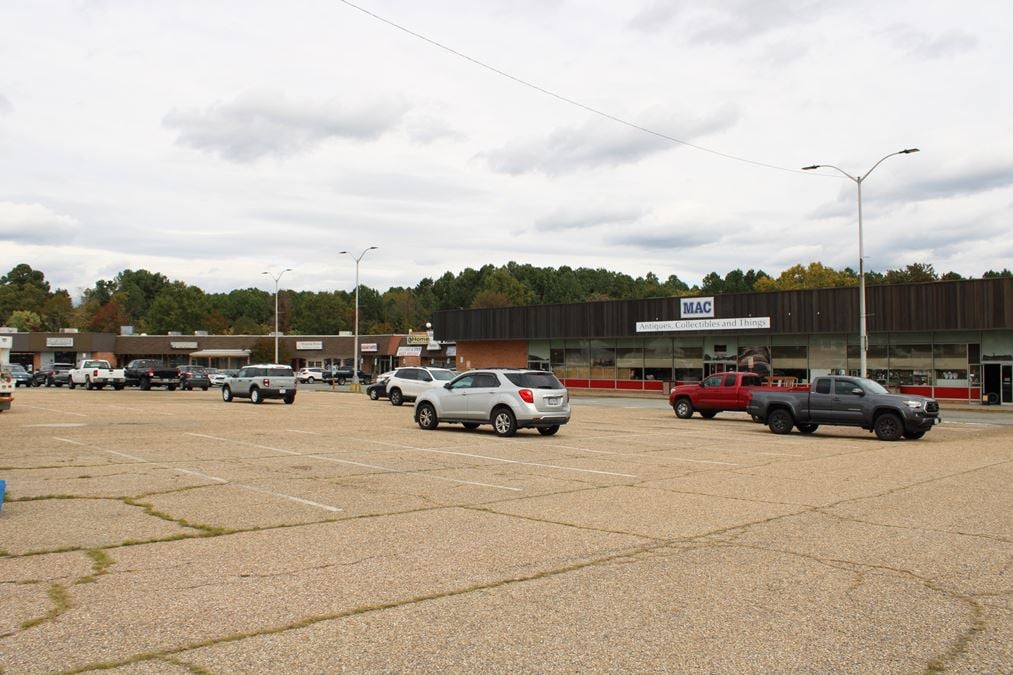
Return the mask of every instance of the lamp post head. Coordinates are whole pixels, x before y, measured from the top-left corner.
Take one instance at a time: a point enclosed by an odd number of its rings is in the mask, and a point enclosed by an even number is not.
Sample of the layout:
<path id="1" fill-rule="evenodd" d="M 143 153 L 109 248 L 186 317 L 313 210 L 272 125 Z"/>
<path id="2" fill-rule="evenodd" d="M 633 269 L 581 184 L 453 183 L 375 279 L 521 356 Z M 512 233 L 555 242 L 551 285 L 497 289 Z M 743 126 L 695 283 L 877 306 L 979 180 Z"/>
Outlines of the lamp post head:
<path id="1" fill-rule="evenodd" d="M 920 151 L 918 148 L 908 148 L 910 149 L 905 149 L 900 151 L 899 154 L 907 154 L 916 153 Z"/>
<path id="2" fill-rule="evenodd" d="M 802 167 L 802 170 L 813 170 L 821 168 L 821 165 L 812 165 L 810 166 Z"/>

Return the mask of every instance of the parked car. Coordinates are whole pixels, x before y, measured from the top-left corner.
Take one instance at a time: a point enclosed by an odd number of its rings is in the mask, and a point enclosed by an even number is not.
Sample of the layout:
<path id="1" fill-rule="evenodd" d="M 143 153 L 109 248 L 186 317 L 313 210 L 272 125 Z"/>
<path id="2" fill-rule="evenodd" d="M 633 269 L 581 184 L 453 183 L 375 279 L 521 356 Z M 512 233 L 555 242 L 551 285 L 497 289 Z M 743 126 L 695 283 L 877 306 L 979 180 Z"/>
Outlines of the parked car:
<path id="1" fill-rule="evenodd" d="M 182 365 L 177 367 L 180 378 L 180 385 L 181 389 L 191 391 L 197 387 L 206 392 L 209 388 L 211 383 L 205 367 L 197 365 Z"/>
<path id="2" fill-rule="evenodd" d="M 10 373 L 16 387 L 19 386 L 32 386 L 32 374 L 27 371 L 21 364 L 10 364 Z"/>
<path id="3" fill-rule="evenodd" d="M 814 379 L 811 390 L 802 392 L 782 391 L 753 391 L 747 410 L 755 419 L 766 424 L 774 434 L 789 434 L 794 427 L 804 434 L 813 433 L 821 425 L 855 426 L 875 432 L 878 439 L 885 441 L 896 441 L 902 437 L 913 440 L 920 438 L 941 421 L 938 402 L 934 399 L 908 394 L 891 394 L 881 385 L 873 380 L 855 377 L 826 376 Z"/>
<path id="4" fill-rule="evenodd" d="M 353 380 L 353 370 L 350 366 L 344 367 L 345 366 L 337 367 L 331 372 L 325 371 L 329 383 L 332 379 L 339 385 L 343 385 Z M 372 379 L 371 375 L 361 370 L 358 371 L 359 382 L 362 384 L 368 384 Z"/>
<path id="5" fill-rule="evenodd" d="M 387 382 L 394 372 L 395 371 L 387 371 L 377 376 L 377 381 L 366 387 L 366 392 L 371 400 L 377 400 L 388 397 L 387 390 Z"/>
<path id="6" fill-rule="evenodd" d="M 386 390 L 391 404 L 395 406 L 400 406 L 406 401 L 414 401 L 423 392 L 434 387 L 439 387 L 453 379 L 456 373 L 448 369 L 440 368 L 416 367 L 404 367 L 396 369 L 387 382 Z"/>
<path id="7" fill-rule="evenodd" d="M 68 363 L 53 363 L 47 368 L 40 371 L 42 379 L 40 384 L 38 378 L 40 374 L 36 374 L 36 382 L 40 386 L 44 385 L 48 387 L 56 386 L 61 387 L 69 382 L 69 373 L 76 365 Z"/>
<path id="8" fill-rule="evenodd" d="M 175 367 L 166 366 L 163 362 L 157 359 L 136 359 L 128 363 L 124 371 L 127 386 L 137 386 L 142 390 L 149 390 L 154 386 L 165 386 L 169 391 L 173 391 L 180 385 L 180 375 Z"/>
<path id="9" fill-rule="evenodd" d="M 513 436 L 519 428 L 535 428 L 543 435 L 553 435 L 570 420 L 569 394 L 553 373 L 539 370 L 516 369 L 485 369 L 465 372 L 440 387 L 428 389 L 420 394 L 416 402 L 414 418 L 421 429 L 433 430 L 441 423 L 461 423 L 467 429 L 473 429 L 482 424 L 491 424 L 497 435 L 504 437 Z"/>
<path id="10" fill-rule="evenodd" d="M 13 393 L 16 386 L 13 376 L 11 372 L 6 365 L 0 365 L 0 413 L 9 410 L 14 399 Z"/>
<path id="11" fill-rule="evenodd" d="M 720 411 L 745 411 L 752 392 L 756 390 L 771 391 L 788 391 L 792 388 L 768 386 L 761 375 L 745 371 L 714 374 L 697 383 L 680 385 L 672 388 L 669 397 L 669 403 L 678 417 L 682 419 L 690 419 L 696 411 L 705 419 L 713 418 Z M 799 390 L 808 389 L 803 386 Z"/>
<path id="12" fill-rule="evenodd" d="M 68 372 L 68 385 L 72 390 L 77 386 L 84 386 L 89 390 L 96 389 L 102 389 L 107 385 L 111 386 L 117 390 L 122 390 L 125 385 L 125 376 L 124 369 L 114 369 L 107 360 L 97 359 L 87 359 L 79 361 L 75 368 Z"/>
<path id="13" fill-rule="evenodd" d="M 313 383 L 318 381 L 322 382 L 325 381 L 325 372 L 328 381 L 329 379 L 329 374 L 321 368 L 313 367 L 311 368 L 301 368 L 296 375 L 298 382 L 303 383 Z"/>
<path id="14" fill-rule="evenodd" d="M 207 368 L 206 370 L 211 386 L 222 386 L 229 376 L 233 375 L 239 371 L 233 370 L 225 370 L 214 368 Z"/>
<path id="15" fill-rule="evenodd" d="M 285 404 L 294 404 L 297 384 L 296 376 L 290 366 L 278 364 L 256 364 L 241 368 L 237 374 L 228 378 L 222 389 L 222 397 L 225 402 L 230 402 L 235 398 L 249 398 L 252 403 L 260 404 L 267 398 L 283 399 Z"/>

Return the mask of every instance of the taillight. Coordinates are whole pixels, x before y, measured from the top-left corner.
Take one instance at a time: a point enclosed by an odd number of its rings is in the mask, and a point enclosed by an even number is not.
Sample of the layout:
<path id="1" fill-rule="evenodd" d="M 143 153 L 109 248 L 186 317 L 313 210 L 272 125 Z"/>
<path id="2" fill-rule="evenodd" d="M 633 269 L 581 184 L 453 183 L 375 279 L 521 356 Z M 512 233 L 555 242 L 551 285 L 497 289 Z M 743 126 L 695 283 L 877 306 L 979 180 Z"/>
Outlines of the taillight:
<path id="1" fill-rule="evenodd" d="M 522 400 L 527 403 L 534 403 L 534 399 L 533 392 L 529 389 L 520 389 L 518 393 Z"/>
<path id="2" fill-rule="evenodd" d="M 269 388 L 270 386 L 270 379 L 268 378 L 263 378 L 262 383 L 265 388 Z"/>
<path id="3" fill-rule="evenodd" d="M 149 377 L 153 377 L 154 376 L 154 372 L 153 369 L 149 369 L 147 372 L 147 374 Z"/>
<path id="4" fill-rule="evenodd" d="M 93 372 L 93 376 L 96 376 L 96 378 L 99 374 L 99 372 L 96 368 Z"/>

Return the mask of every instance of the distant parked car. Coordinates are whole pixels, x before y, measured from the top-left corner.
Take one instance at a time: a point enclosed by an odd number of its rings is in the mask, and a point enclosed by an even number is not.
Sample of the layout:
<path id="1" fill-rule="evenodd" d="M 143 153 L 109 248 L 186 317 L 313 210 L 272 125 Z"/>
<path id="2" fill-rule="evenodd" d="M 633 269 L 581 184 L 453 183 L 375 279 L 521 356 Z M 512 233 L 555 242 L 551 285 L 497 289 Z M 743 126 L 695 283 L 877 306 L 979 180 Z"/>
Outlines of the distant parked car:
<path id="1" fill-rule="evenodd" d="M 387 381 L 386 389 L 391 405 L 400 406 L 406 401 L 414 401 L 420 394 L 429 389 L 442 386 L 446 382 L 452 380 L 456 373 L 448 369 L 440 368 L 416 367 L 403 367 L 397 369 Z"/>
<path id="2" fill-rule="evenodd" d="M 256 364 L 244 367 L 234 376 L 228 378 L 222 389 L 222 397 L 225 402 L 230 402 L 235 398 L 249 398 L 252 404 L 260 404 L 267 398 L 283 399 L 285 404 L 294 404 L 297 384 L 295 374 L 290 366 L 278 364 Z"/>
<path id="3" fill-rule="evenodd" d="M 21 364 L 10 364 L 10 372 L 16 386 L 32 386 L 32 375 Z"/>
<path id="4" fill-rule="evenodd" d="M 50 387 L 54 386 L 61 387 L 69 382 L 69 374 L 76 364 L 64 363 L 53 363 L 47 369 L 43 369 L 42 374 L 42 382 L 46 387 Z"/>
<path id="5" fill-rule="evenodd" d="M 387 371 L 378 375 L 375 382 L 367 386 L 366 393 L 372 401 L 378 400 L 381 398 L 387 398 L 387 382 L 395 371 Z"/>
<path id="6" fill-rule="evenodd" d="M 224 384 L 229 375 L 227 372 L 214 368 L 207 368 L 206 370 L 211 386 L 220 386 Z"/>
<path id="7" fill-rule="evenodd" d="M 210 379 L 204 367 L 197 365 L 182 365 L 177 367 L 180 377 L 180 388 L 186 390 L 191 390 L 198 388 L 204 391 L 208 390 L 211 384 Z"/>
<path id="8" fill-rule="evenodd" d="M 298 382 L 303 383 L 313 383 L 318 381 L 322 382 L 330 377 L 325 378 L 325 371 L 321 368 L 314 367 L 310 368 L 301 368 L 296 375 Z"/>
<path id="9" fill-rule="evenodd" d="M 570 420 L 569 396 L 567 390 L 551 372 L 523 369 L 485 369 L 469 371 L 458 376 L 443 386 L 426 390 L 419 395 L 415 407 L 415 420 L 421 429 L 433 430 L 441 423 L 460 423 L 467 429 L 473 429 L 482 424 L 491 424 L 497 435 L 504 437 L 513 436 L 519 428 L 536 428 L 541 435 L 553 435 Z"/>

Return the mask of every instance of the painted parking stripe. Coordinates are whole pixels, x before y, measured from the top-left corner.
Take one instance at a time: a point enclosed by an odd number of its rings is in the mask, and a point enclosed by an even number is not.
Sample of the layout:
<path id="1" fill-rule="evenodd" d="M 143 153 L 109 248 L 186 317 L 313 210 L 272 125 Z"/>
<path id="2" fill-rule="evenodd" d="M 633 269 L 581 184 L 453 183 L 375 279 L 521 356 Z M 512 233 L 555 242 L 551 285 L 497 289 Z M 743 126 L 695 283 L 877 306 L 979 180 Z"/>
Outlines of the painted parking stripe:
<path id="1" fill-rule="evenodd" d="M 280 498 L 333 512 L 342 512 L 341 508 L 309 500 L 292 495 L 268 490 L 254 486 L 235 482 L 226 479 L 196 471 L 151 461 L 134 455 L 98 447 L 70 439 L 54 437 L 56 440 L 101 451 L 140 463 L 149 464 L 156 467 L 190 475 L 218 483 Z"/>
<path id="2" fill-rule="evenodd" d="M 21 408 L 26 408 L 40 410 L 62 414 L 75 416 L 82 417 L 88 417 L 85 414 L 62 410 L 30 405 L 23 404 L 19 404 L 18 407 Z"/>
<path id="3" fill-rule="evenodd" d="M 436 453 L 453 455 L 521 465 L 533 466 L 561 470 L 633 478 L 637 478 L 637 475 L 605 471 L 577 468 L 548 464 L 506 459 L 469 453 L 435 449 L 419 448 L 411 448 L 415 451 Z"/>
<path id="4" fill-rule="evenodd" d="M 448 482 L 519 492 L 524 491 L 520 488 L 452 478 L 421 471 L 397 469 L 393 468 L 334 458 L 329 456 L 312 453 L 302 453 L 285 449 L 208 435 L 189 432 L 185 432 L 187 435 L 263 449 L 269 450 L 289 455 L 315 459 L 334 463 L 350 465 L 382 471 L 388 473 L 410 475 Z"/>
<path id="5" fill-rule="evenodd" d="M 550 447 L 555 447 L 599 454 L 616 455 L 626 457 L 641 457 L 655 459 L 668 459 L 676 461 L 734 466 L 739 466 L 739 464 L 735 463 L 712 460 L 704 460 L 674 457 L 659 454 L 655 455 L 648 453 L 623 453 L 610 451 L 596 450 L 581 447 L 557 444 L 554 444 Z"/>

